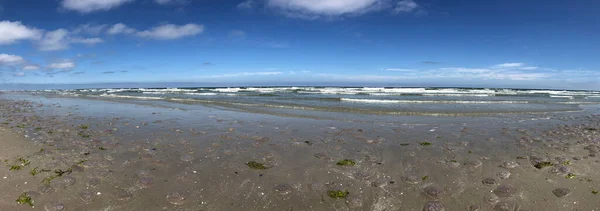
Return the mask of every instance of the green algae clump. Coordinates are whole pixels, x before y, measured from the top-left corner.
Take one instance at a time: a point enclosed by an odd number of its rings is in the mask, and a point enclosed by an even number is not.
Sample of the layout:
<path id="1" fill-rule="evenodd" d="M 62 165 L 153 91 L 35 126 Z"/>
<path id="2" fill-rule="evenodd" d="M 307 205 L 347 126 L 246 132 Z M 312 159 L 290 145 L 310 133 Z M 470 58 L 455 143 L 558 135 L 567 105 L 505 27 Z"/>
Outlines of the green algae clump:
<path id="1" fill-rule="evenodd" d="M 354 166 L 356 164 L 355 161 L 349 159 L 346 159 L 342 160 L 338 162 L 337 161 L 337 165 L 342 166 Z"/>
<path id="2" fill-rule="evenodd" d="M 269 169 L 269 167 L 267 167 L 263 164 L 255 161 L 251 161 L 245 164 L 247 165 L 247 166 L 253 169 L 257 169 L 262 170 Z"/>
<path id="3" fill-rule="evenodd" d="M 575 178 L 576 175 L 572 173 L 570 173 L 566 175 L 565 178 L 570 179 Z"/>
<path id="4" fill-rule="evenodd" d="M 419 144 L 422 146 L 430 146 L 433 144 L 429 142 L 420 142 Z"/>
<path id="5" fill-rule="evenodd" d="M 338 191 L 330 190 L 328 193 L 329 197 L 336 199 L 342 199 L 346 198 L 349 193 L 348 191 Z"/>
<path id="6" fill-rule="evenodd" d="M 554 166 L 554 164 L 550 162 L 544 161 L 546 162 L 540 162 L 534 165 L 535 168 L 540 169 L 544 168 L 545 167 Z"/>
<path id="7" fill-rule="evenodd" d="M 425 181 L 429 179 L 429 177 L 430 176 L 426 175 L 422 177 L 422 181 Z"/>
<path id="8" fill-rule="evenodd" d="M 596 190 L 592 190 L 592 194 L 596 195 L 597 193 L 598 195 L 598 191 Z"/>
<path id="9" fill-rule="evenodd" d="M 31 197 L 26 193 L 22 193 L 18 198 L 16 201 L 18 204 L 28 204 L 28 205 L 33 207 L 33 201 Z"/>

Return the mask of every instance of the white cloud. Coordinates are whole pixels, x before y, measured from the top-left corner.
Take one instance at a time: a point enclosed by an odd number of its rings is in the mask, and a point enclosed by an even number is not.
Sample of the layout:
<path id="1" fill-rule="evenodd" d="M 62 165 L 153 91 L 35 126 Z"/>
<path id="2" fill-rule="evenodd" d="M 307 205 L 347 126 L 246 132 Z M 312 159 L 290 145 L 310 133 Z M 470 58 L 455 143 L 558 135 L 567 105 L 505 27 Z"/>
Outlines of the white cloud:
<path id="1" fill-rule="evenodd" d="M 136 32 L 138 30 L 128 27 L 127 25 L 120 23 L 114 25 L 109 29 L 108 29 L 107 33 L 112 35 L 121 34 L 131 34 Z"/>
<path id="2" fill-rule="evenodd" d="M 20 56 L 14 55 L 4 54 L 0 54 L 0 66 L 9 66 L 22 64 L 26 62 L 24 58 Z"/>
<path id="3" fill-rule="evenodd" d="M 150 39 L 165 40 L 177 39 L 183 37 L 196 35 L 202 33 L 204 29 L 203 25 L 192 24 L 188 24 L 180 26 L 172 24 L 165 24 L 149 29 L 150 30 L 141 31 L 136 33 L 137 36 Z"/>
<path id="4" fill-rule="evenodd" d="M 20 40 L 35 40 L 40 39 L 42 35 L 42 31 L 37 29 L 28 27 L 24 25 L 19 22 L 4 21 L 0 21 L 0 45 L 7 44 L 12 44 Z"/>
<path id="5" fill-rule="evenodd" d="M 524 63 L 502 63 L 504 64 L 500 64 L 494 65 L 494 68 L 515 68 L 524 66 Z"/>
<path id="6" fill-rule="evenodd" d="M 400 13 L 404 12 L 408 13 L 412 12 L 418 8 L 419 6 L 418 4 L 411 0 L 401 0 L 403 1 L 399 1 L 394 9 L 395 14 L 396 13 Z"/>
<path id="7" fill-rule="evenodd" d="M 237 8 L 244 9 L 249 9 L 253 8 L 254 3 L 253 0 L 248 0 L 246 1 L 245 1 L 237 5 Z"/>
<path id="8" fill-rule="evenodd" d="M 48 64 L 48 68 L 53 69 L 57 69 L 68 70 L 72 69 L 76 67 L 76 64 L 74 62 L 70 61 L 62 61 L 64 62 L 60 62 L 52 63 Z"/>
<path id="9" fill-rule="evenodd" d="M 94 45 L 99 43 L 103 43 L 104 41 L 100 38 L 73 38 L 69 40 L 71 41 L 69 42 L 76 43 L 91 45 Z"/>
<path id="10" fill-rule="evenodd" d="M 525 70 L 535 70 L 539 68 L 534 66 L 533 66 L 530 66 L 526 67 L 522 67 L 518 69 Z"/>
<path id="11" fill-rule="evenodd" d="M 82 13 L 88 13 L 96 11 L 104 11 L 112 9 L 120 6 L 126 3 L 132 2 L 135 0 L 62 0 L 62 7 L 67 9 L 76 11 Z"/>
<path id="12" fill-rule="evenodd" d="M 38 44 L 40 50 L 43 51 L 53 51 L 66 49 L 69 47 L 67 37 L 68 39 L 68 31 L 64 29 L 56 29 L 58 30 L 51 31 L 46 33 L 43 37 Z"/>
<path id="13" fill-rule="evenodd" d="M 295 14 L 300 16 L 309 14 L 333 16 L 346 14 L 361 13 L 368 11 L 378 5 L 385 0 L 268 0 L 268 5 L 275 8 L 281 9 L 293 16 Z"/>
<path id="14" fill-rule="evenodd" d="M 15 72 L 13 75 L 17 77 L 21 77 L 25 76 L 25 73 L 23 72 Z"/>
<path id="15" fill-rule="evenodd" d="M 99 25 L 85 24 L 79 26 L 72 31 L 72 33 L 78 34 L 80 33 L 84 33 L 96 35 L 102 33 L 105 29 L 108 26 L 105 24 Z"/>
<path id="16" fill-rule="evenodd" d="M 23 67 L 22 70 L 36 70 L 40 69 L 40 66 L 36 65 L 27 65 Z"/>

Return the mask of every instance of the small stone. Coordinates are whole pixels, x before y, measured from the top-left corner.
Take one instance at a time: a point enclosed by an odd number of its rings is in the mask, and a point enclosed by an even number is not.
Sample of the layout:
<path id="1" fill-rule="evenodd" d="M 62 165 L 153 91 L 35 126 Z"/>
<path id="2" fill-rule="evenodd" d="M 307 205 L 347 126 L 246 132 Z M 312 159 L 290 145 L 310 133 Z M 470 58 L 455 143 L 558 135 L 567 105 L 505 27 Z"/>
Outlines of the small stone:
<path id="1" fill-rule="evenodd" d="M 504 168 L 511 169 L 518 167 L 520 165 L 517 162 L 513 161 L 507 161 L 503 163 L 500 167 Z"/>
<path id="2" fill-rule="evenodd" d="M 557 188 L 552 191 L 555 196 L 561 198 L 567 196 L 571 194 L 571 190 L 566 188 Z"/>
<path id="3" fill-rule="evenodd" d="M 430 201 L 426 203 L 423 208 L 423 211 L 445 211 L 445 209 L 442 203 L 437 201 Z"/>
<path id="4" fill-rule="evenodd" d="M 94 192 L 88 191 L 84 191 L 79 194 L 79 198 L 86 203 L 90 203 L 91 202 L 96 198 L 96 193 Z"/>
<path id="5" fill-rule="evenodd" d="M 493 185 L 497 184 L 497 183 L 496 179 L 492 178 L 486 178 L 482 180 L 482 183 L 485 185 Z"/>
<path id="6" fill-rule="evenodd" d="M 502 179 L 507 179 L 511 176 L 511 172 L 507 171 L 502 171 L 498 173 L 498 177 Z"/>
<path id="7" fill-rule="evenodd" d="M 501 202 L 497 204 L 496 205 L 494 208 L 495 211 L 514 211 L 515 207 L 516 206 L 512 204 L 507 202 Z"/>
<path id="8" fill-rule="evenodd" d="M 86 181 L 86 185 L 89 187 L 95 187 L 99 185 L 100 183 L 100 179 L 96 178 L 90 178 Z"/>
<path id="9" fill-rule="evenodd" d="M 501 197 L 509 197 L 513 196 L 516 192 L 516 187 L 512 186 L 514 185 L 507 184 L 503 184 L 501 185 L 500 185 L 495 189 L 493 191 L 495 194 Z"/>
<path id="10" fill-rule="evenodd" d="M 480 211 L 481 207 L 478 205 L 477 205 L 473 204 L 475 205 L 470 205 L 468 209 L 468 211 Z"/>
<path id="11" fill-rule="evenodd" d="M 175 191 L 176 192 L 171 192 L 166 195 L 166 198 L 168 202 L 174 205 L 182 205 L 185 203 L 186 199 L 186 198 L 181 192 Z"/>
<path id="12" fill-rule="evenodd" d="M 194 157 L 192 155 L 186 154 L 184 156 L 183 154 L 180 158 L 180 160 L 184 161 L 185 162 L 190 162 L 194 160 Z"/>
<path id="13" fill-rule="evenodd" d="M 63 203 L 55 202 L 49 202 L 44 205 L 44 207 L 45 211 L 61 211 L 65 209 L 65 207 Z"/>
<path id="14" fill-rule="evenodd" d="M 423 191 L 424 196 L 430 199 L 439 199 L 443 196 L 445 192 L 444 189 L 441 188 L 437 186 L 431 185 L 426 187 L 425 187 Z"/>
<path id="15" fill-rule="evenodd" d="M 281 185 L 276 185 L 274 189 L 275 191 L 276 192 L 281 195 L 286 195 L 288 194 L 292 191 L 292 187 L 290 185 L 286 184 L 279 184 Z"/>
<path id="16" fill-rule="evenodd" d="M 484 197 L 484 202 L 488 203 L 489 204 L 495 204 L 500 200 L 498 196 L 494 194 L 489 194 L 485 196 Z"/>

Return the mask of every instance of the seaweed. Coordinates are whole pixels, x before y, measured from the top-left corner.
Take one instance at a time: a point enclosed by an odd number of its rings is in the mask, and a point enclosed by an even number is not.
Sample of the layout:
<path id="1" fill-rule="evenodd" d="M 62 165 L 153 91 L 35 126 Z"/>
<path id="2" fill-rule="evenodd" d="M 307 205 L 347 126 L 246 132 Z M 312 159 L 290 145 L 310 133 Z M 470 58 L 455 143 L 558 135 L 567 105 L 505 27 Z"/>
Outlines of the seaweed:
<path id="1" fill-rule="evenodd" d="M 468 153 L 471 154 L 473 152 L 469 150 Z"/>
<path id="2" fill-rule="evenodd" d="M 78 135 L 83 138 L 89 138 L 92 136 L 90 134 L 86 134 L 82 132 L 79 132 Z"/>
<path id="3" fill-rule="evenodd" d="M 336 163 L 337 165 L 342 166 L 354 166 L 356 164 L 355 161 L 349 159 L 345 159 L 343 160 L 342 160 Z"/>
<path id="4" fill-rule="evenodd" d="M 407 143 L 401 143 L 400 146 L 408 146 L 411 144 Z"/>
<path id="5" fill-rule="evenodd" d="M 268 169 L 271 167 L 267 167 L 263 164 L 255 161 L 251 161 L 245 164 L 247 165 L 247 166 L 253 169 L 257 169 L 262 170 Z"/>
<path id="6" fill-rule="evenodd" d="M 103 147 L 99 147 L 99 150 L 105 150 L 107 149 Z"/>
<path id="7" fill-rule="evenodd" d="M 419 144 L 422 146 L 428 146 L 432 145 L 432 143 L 428 142 L 420 142 Z"/>
<path id="8" fill-rule="evenodd" d="M 87 125 L 80 125 L 79 128 L 85 130 L 89 128 L 91 126 Z"/>
<path id="9" fill-rule="evenodd" d="M 33 129 L 36 131 L 39 131 L 43 129 L 41 127 L 37 127 Z"/>
<path id="10" fill-rule="evenodd" d="M 16 160 L 21 163 L 18 164 L 10 165 L 10 171 L 15 171 L 20 170 L 24 167 L 29 165 L 30 163 L 30 161 L 24 158 L 21 157 Z"/>
<path id="11" fill-rule="evenodd" d="M 457 163 L 457 160 L 450 160 L 450 162 Z"/>
<path id="12" fill-rule="evenodd" d="M 597 193 L 598 195 L 598 191 L 596 190 L 592 190 L 592 194 L 596 195 Z"/>
<path id="13" fill-rule="evenodd" d="M 23 169 L 22 168 L 22 166 L 18 165 L 11 165 L 9 170 L 11 171 L 15 171 Z"/>
<path id="14" fill-rule="evenodd" d="M 31 197 L 26 193 L 25 192 L 23 193 L 17 198 L 16 202 L 19 204 L 27 204 L 32 207 L 33 207 L 33 201 Z"/>
<path id="15" fill-rule="evenodd" d="M 79 161 L 75 164 L 79 164 L 78 165 L 83 163 L 87 161 L 88 160 L 83 160 Z"/>
<path id="16" fill-rule="evenodd" d="M 56 175 L 52 175 L 52 176 L 47 177 L 42 180 L 42 183 L 48 184 L 52 183 L 50 182 L 57 177 Z"/>
<path id="17" fill-rule="evenodd" d="M 336 199 L 342 199 L 346 198 L 349 194 L 349 192 L 347 191 L 340 191 L 330 190 L 328 193 L 329 197 Z"/>
<path id="18" fill-rule="evenodd" d="M 32 175 L 33 176 L 37 175 L 40 171 L 39 172 L 38 167 L 36 167 L 34 168 L 30 171 L 31 176 Z"/>
<path id="19" fill-rule="evenodd" d="M 426 175 L 422 177 L 422 181 L 425 181 L 429 179 L 429 177 L 430 176 Z"/>
<path id="20" fill-rule="evenodd" d="M 517 159 L 528 159 L 525 157 L 521 156 L 517 156 Z"/>
<path id="21" fill-rule="evenodd" d="M 535 168 L 540 169 L 544 168 L 545 167 L 554 166 L 554 164 L 550 162 L 544 161 L 545 162 L 540 162 L 534 165 Z"/>
<path id="22" fill-rule="evenodd" d="M 570 160 L 567 160 L 562 163 L 564 165 L 570 165 L 571 164 Z"/>
<path id="23" fill-rule="evenodd" d="M 566 175 L 565 178 L 570 179 L 575 178 L 576 175 L 572 173 L 570 173 Z"/>

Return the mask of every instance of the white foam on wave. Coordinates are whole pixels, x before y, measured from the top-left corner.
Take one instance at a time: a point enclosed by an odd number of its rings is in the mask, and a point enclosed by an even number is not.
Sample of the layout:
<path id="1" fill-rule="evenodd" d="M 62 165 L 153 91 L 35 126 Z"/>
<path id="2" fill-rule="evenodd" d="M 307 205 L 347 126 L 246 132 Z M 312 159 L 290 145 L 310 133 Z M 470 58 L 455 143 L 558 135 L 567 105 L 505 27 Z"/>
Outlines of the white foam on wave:
<path id="1" fill-rule="evenodd" d="M 395 100 L 373 99 L 364 99 L 344 98 L 340 98 L 341 101 L 368 103 L 397 104 L 527 104 L 527 101 L 445 101 L 425 100 Z"/>
<path id="2" fill-rule="evenodd" d="M 134 96 L 123 95 L 107 94 L 102 94 L 98 96 L 102 97 L 119 98 L 135 99 L 148 100 L 161 100 L 165 98 L 160 97 L 152 97 Z"/>
<path id="3" fill-rule="evenodd" d="M 563 95 L 549 95 L 549 97 L 554 98 L 562 98 L 573 99 L 574 97 L 575 96 Z"/>

